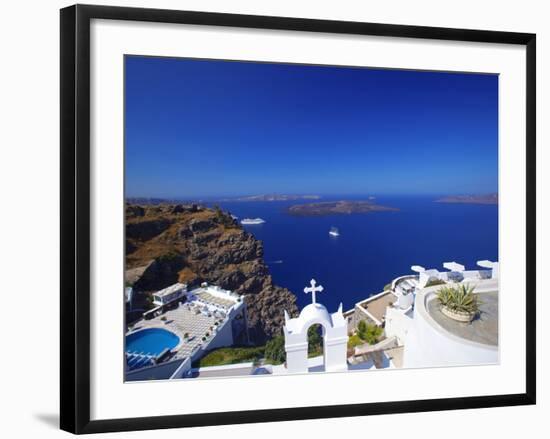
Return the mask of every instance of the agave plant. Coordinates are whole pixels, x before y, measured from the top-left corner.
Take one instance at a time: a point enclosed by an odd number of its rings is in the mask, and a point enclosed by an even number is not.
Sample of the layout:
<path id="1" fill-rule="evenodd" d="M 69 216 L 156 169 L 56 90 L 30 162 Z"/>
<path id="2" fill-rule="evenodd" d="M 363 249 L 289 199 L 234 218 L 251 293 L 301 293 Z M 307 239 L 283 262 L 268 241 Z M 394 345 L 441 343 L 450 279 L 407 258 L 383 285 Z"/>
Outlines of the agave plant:
<path id="1" fill-rule="evenodd" d="M 462 284 L 456 287 L 442 287 L 437 293 L 437 297 L 441 305 L 446 307 L 452 311 L 473 314 L 479 311 L 480 302 L 477 295 L 474 292 L 474 287 Z"/>

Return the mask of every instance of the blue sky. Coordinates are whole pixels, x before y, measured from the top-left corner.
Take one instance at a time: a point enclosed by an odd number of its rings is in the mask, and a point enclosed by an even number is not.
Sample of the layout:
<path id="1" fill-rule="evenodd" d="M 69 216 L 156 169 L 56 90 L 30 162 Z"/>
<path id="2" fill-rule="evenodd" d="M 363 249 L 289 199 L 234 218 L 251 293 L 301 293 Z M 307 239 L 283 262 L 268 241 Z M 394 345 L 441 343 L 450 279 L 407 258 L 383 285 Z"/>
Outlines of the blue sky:
<path id="1" fill-rule="evenodd" d="M 141 57 L 132 56 L 125 59 L 125 128 L 126 196 L 189 198 L 269 193 L 364 194 L 446 194 L 496 192 L 498 184 L 498 79 L 496 75 L 466 74 L 393 70 Z"/>

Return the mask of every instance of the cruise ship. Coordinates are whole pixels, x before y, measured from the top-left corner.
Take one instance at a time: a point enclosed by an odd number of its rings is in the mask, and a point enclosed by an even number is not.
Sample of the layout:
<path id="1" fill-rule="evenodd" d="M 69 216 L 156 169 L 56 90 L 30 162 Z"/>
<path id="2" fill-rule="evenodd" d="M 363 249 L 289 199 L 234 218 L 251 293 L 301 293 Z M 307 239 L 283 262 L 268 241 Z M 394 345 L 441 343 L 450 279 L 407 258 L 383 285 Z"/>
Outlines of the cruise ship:
<path id="1" fill-rule="evenodd" d="M 252 218 L 254 219 L 249 218 L 245 218 L 241 220 L 241 224 L 244 225 L 253 225 L 262 224 L 266 222 L 266 221 L 260 218 Z"/>

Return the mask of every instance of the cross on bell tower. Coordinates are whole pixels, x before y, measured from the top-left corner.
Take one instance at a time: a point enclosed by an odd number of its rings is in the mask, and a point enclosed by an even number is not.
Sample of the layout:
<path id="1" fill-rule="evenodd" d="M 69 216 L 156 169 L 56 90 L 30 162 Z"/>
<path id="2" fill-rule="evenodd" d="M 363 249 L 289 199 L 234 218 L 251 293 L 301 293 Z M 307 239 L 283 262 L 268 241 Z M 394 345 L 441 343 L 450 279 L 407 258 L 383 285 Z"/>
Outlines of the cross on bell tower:
<path id="1" fill-rule="evenodd" d="M 316 292 L 321 292 L 323 291 L 323 287 L 321 285 L 317 286 L 316 287 L 316 283 L 315 279 L 311 279 L 310 283 L 312 287 L 308 287 L 304 288 L 304 293 L 312 293 L 312 303 L 315 304 L 316 302 Z"/>

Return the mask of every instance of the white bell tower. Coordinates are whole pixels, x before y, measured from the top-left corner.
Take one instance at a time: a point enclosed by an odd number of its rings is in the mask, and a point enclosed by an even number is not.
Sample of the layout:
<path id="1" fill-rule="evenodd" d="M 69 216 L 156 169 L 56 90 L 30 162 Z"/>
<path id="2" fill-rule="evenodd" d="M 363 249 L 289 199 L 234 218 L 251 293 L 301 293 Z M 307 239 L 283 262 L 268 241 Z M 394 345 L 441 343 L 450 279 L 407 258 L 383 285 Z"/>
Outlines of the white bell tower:
<path id="1" fill-rule="evenodd" d="M 284 331 L 286 358 L 286 368 L 289 373 L 308 373 L 308 340 L 307 336 L 309 327 L 315 324 L 322 325 L 323 331 L 324 371 L 342 371 L 348 369 L 347 360 L 347 344 L 348 340 L 347 329 L 347 323 L 343 315 L 341 303 L 336 313 L 330 314 L 324 306 L 316 301 L 316 293 L 324 291 L 321 285 L 317 286 L 316 281 L 312 279 L 309 287 L 304 288 L 304 293 L 312 293 L 312 303 L 303 308 L 298 318 L 290 318 L 286 310 L 284 311 L 285 321 Z"/>

